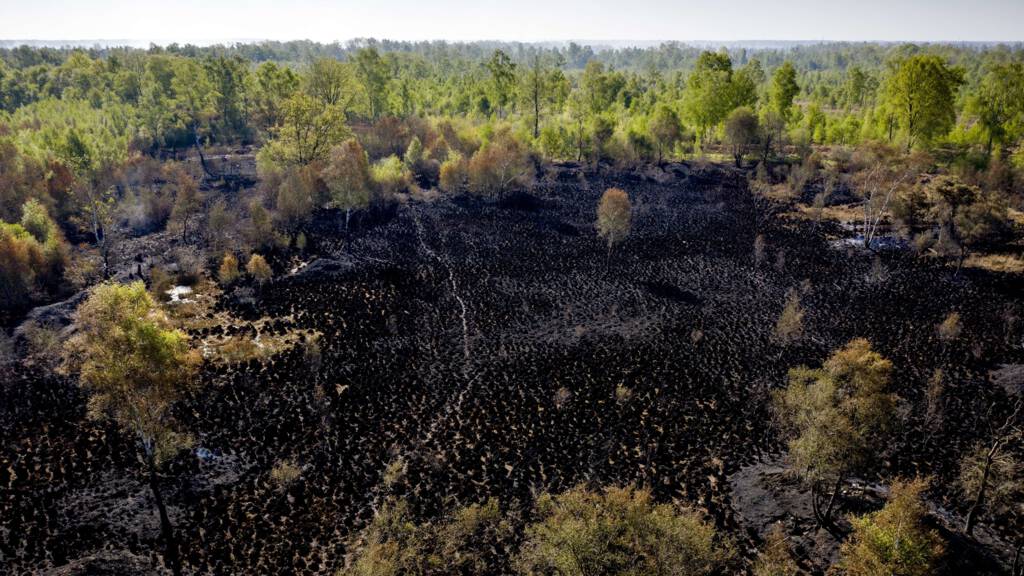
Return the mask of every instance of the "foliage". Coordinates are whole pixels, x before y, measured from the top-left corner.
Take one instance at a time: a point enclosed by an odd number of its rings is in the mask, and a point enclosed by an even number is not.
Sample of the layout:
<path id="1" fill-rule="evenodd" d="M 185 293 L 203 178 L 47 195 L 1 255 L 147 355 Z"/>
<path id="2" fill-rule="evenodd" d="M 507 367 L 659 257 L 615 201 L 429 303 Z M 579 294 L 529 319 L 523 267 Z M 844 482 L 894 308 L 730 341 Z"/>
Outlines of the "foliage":
<path id="1" fill-rule="evenodd" d="M 596 574 L 657 574 L 694 576 L 715 573 L 723 568 L 732 556 L 731 547 L 717 536 L 713 525 L 704 521 L 696 511 L 667 504 L 655 504 L 648 490 L 632 488 L 609 488 L 601 492 L 591 492 L 580 486 L 558 495 L 543 494 L 536 503 L 537 521 L 527 527 L 524 542 L 517 559 L 521 574 L 562 574 L 566 576 Z"/>
<path id="2" fill-rule="evenodd" d="M 148 459 L 158 464 L 175 454 L 178 449 L 188 444 L 188 437 L 175 429 L 171 408 L 195 382 L 193 377 L 199 361 L 198 354 L 191 349 L 186 335 L 171 327 L 166 317 L 152 299 L 141 281 L 130 284 L 105 283 L 96 287 L 75 313 L 77 332 L 69 344 L 65 367 L 78 374 L 81 385 L 89 391 L 88 411 L 91 417 L 109 417 L 125 430 L 138 437 Z"/>
<path id="3" fill-rule="evenodd" d="M 791 289 L 787 292 L 785 305 L 775 325 L 774 336 L 776 340 L 785 345 L 794 342 L 802 337 L 804 329 L 803 321 L 805 312 L 800 302 L 799 294 L 795 289 Z"/>
<path id="4" fill-rule="evenodd" d="M 596 225 L 599 237 L 604 238 L 607 242 L 609 253 L 613 247 L 625 239 L 630 232 L 632 217 L 632 206 L 628 194 L 619 188 L 609 188 L 603 193 L 597 209 L 597 221 Z"/>
<path id="5" fill-rule="evenodd" d="M 731 147 L 733 157 L 738 168 L 741 164 L 743 157 L 756 143 L 759 133 L 758 119 L 752 110 L 746 107 L 740 107 L 732 111 L 726 119 L 724 129 L 725 142 Z"/>
<path id="6" fill-rule="evenodd" d="M 291 166 L 303 166 L 316 161 L 324 161 L 332 147 L 349 137 L 350 132 L 345 122 L 346 118 L 343 108 L 336 104 L 328 104 L 304 93 L 297 93 L 283 103 L 281 113 L 281 124 L 272 129 L 273 138 L 260 150 L 260 160 L 264 165 Z"/>
<path id="7" fill-rule="evenodd" d="M 651 138 L 658 150 L 658 163 L 662 161 L 665 151 L 670 150 L 682 139 L 682 128 L 680 119 L 674 109 L 667 105 L 661 104 L 655 110 L 649 124 L 649 129 Z"/>
<path id="8" fill-rule="evenodd" d="M 869 467 L 878 450 L 885 445 L 884 439 L 895 417 L 895 396 L 888 392 L 893 364 L 871 349 L 870 343 L 864 339 L 855 339 L 837 351 L 818 369 L 800 367 L 790 370 L 787 388 L 773 393 L 773 402 L 789 444 L 790 454 L 797 468 L 813 479 L 839 480 L 847 474 Z"/>
<path id="9" fill-rule="evenodd" d="M 317 184 L 317 174 L 311 165 L 301 167 L 292 167 L 287 169 L 283 180 L 278 187 L 275 204 L 278 221 L 284 230 L 293 231 L 307 222 L 315 206 L 315 196 Z"/>
<path id="10" fill-rule="evenodd" d="M 9 224 L 0 222 L 0 281 L 0 303 L 5 307 L 19 306 L 26 302 L 36 285 L 36 270 L 42 266 L 43 260 L 42 250 L 37 240 L 19 224 Z"/>
<path id="11" fill-rule="evenodd" d="M 784 529 L 780 523 L 775 523 L 769 531 L 765 543 L 756 560 L 753 567 L 753 576 L 796 576 L 799 572 L 799 567 L 793 558 L 791 548 Z"/>
<path id="12" fill-rule="evenodd" d="M 935 573 L 939 559 L 943 556 L 944 545 L 938 534 L 924 525 L 926 510 L 921 500 L 921 494 L 927 486 L 927 481 L 920 479 L 903 482 L 898 480 L 892 484 L 888 502 L 880 511 L 860 517 L 851 519 L 853 532 L 848 541 L 842 545 L 840 565 L 847 576 L 874 576 L 880 574 L 896 576 L 927 576 Z"/>
<path id="13" fill-rule="evenodd" d="M 237 259 L 232 253 L 226 253 L 223 258 L 218 270 L 218 279 L 222 285 L 230 285 L 238 279 L 240 274 L 239 269 L 239 264 Z"/>
<path id="14" fill-rule="evenodd" d="M 919 54 L 896 62 L 883 88 L 885 101 L 896 121 L 905 134 L 908 150 L 915 144 L 928 144 L 935 138 L 949 132 L 956 120 L 955 103 L 956 91 L 963 82 L 962 71 L 950 68 L 940 56 Z"/>
<path id="15" fill-rule="evenodd" d="M 353 208 L 365 207 L 368 203 L 371 180 L 369 163 L 365 151 L 356 139 L 348 139 L 331 150 L 329 159 L 321 175 L 330 192 L 332 203 L 337 206 L 345 209 L 347 214 Z"/>
<path id="16" fill-rule="evenodd" d="M 246 265 L 246 272 L 259 284 L 264 284 L 271 279 L 273 275 L 270 267 L 263 256 L 254 253 L 250 257 Z"/>
<path id="17" fill-rule="evenodd" d="M 407 503 L 402 500 L 388 499 L 375 514 L 372 523 L 361 533 L 361 540 L 345 569 L 339 573 L 346 576 L 420 575 L 479 574 L 493 570 L 496 550 L 512 537 L 512 523 L 501 513 L 496 499 L 490 499 L 482 504 L 474 504 L 456 509 L 434 524 L 416 524 Z"/>
<path id="18" fill-rule="evenodd" d="M 439 185 L 442 190 L 452 193 L 458 193 L 466 190 L 469 180 L 469 163 L 462 154 L 456 151 L 450 151 L 447 159 L 441 164 Z"/>
<path id="19" fill-rule="evenodd" d="M 531 179 L 533 168 L 522 145 L 507 130 L 498 134 L 474 153 L 468 164 L 468 183 L 470 191 L 483 195 L 500 195 L 515 186 L 524 184 Z"/>
<path id="20" fill-rule="evenodd" d="M 411 174 L 408 169 L 397 156 L 392 155 L 376 162 L 370 168 L 371 179 L 378 198 L 387 200 L 392 198 L 397 194 L 406 190 L 412 182 Z"/>

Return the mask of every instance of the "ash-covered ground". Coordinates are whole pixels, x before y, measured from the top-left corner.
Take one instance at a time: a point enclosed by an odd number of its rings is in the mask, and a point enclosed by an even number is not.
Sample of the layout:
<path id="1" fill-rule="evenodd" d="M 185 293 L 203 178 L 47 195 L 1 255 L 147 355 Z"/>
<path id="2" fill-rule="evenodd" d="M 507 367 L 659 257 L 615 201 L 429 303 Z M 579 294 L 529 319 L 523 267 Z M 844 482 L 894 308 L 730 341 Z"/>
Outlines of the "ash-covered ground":
<path id="1" fill-rule="evenodd" d="M 829 247 L 829 226 L 778 217 L 771 204 L 750 194 L 744 173 L 674 164 L 658 182 L 636 176 L 583 174 L 573 167 L 559 167 L 531 191 L 496 200 L 464 196 L 406 203 L 359 219 L 345 232 L 343 213 L 321 212 L 309 232 L 308 266 L 289 275 L 278 262 L 279 276 L 248 298 L 228 291 L 216 308 L 259 323 L 265 333 L 303 330 L 320 333 L 319 356 L 298 345 L 264 361 L 205 365 L 202 391 L 179 407 L 178 417 L 195 436 L 196 448 L 179 456 L 163 474 L 164 491 L 182 542 L 188 573 L 332 573 L 344 564 L 345 541 L 372 517 L 374 508 L 387 496 L 405 497 L 421 519 L 493 496 L 508 510 L 528 511 L 537 494 L 577 485 L 643 484 L 662 500 L 676 499 L 703 509 L 749 554 L 766 526 L 752 525 L 738 489 L 753 489 L 729 478 L 763 461 L 777 462 L 783 447 L 773 427 L 768 392 L 784 384 L 789 367 L 819 364 L 833 349 L 862 336 L 894 363 L 894 388 L 902 400 L 903 425 L 879 452 L 877 477 L 932 475 L 930 501 L 957 515 L 967 504 L 951 489 L 958 458 L 984 430 L 990 406 L 1004 398 L 988 374 L 1000 365 L 1024 363 L 1018 317 L 1023 309 L 1021 281 L 950 270 L 896 251 L 875 257 Z M 19 366 L 3 367 L 0 434 L 0 563 L 8 573 L 159 573 L 160 528 L 132 438 L 85 418 L 85 397 L 73 382 Z M 610 253 L 593 229 L 599 195 L 612 184 L 627 190 L 634 204 L 633 233 Z M 790 289 L 799 291 L 806 312 L 804 338 L 785 347 L 772 338 L 777 319 Z M 948 376 L 941 427 L 925 426 L 924 394 L 937 367 Z M 269 478 L 272 467 L 283 459 L 297 463 L 302 477 L 283 491 Z M 940 342 L 935 327 L 953 310 L 961 314 L 964 334 L 954 343 Z M 1024 534 L 1020 517 L 985 519 L 1007 543 Z M 494 574 L 508 573 L 512 543 L 492 555 Z M 194 338 L 252 329 L 252 325 L 197 329 Z M 754 257 L 756 235 L 765 236 L 764 258 Z M 784 519 L 789 512 L 759 510 L 765 518 Z M 808 530 L 808 525 L 788 519 L 791 530 Z"/>

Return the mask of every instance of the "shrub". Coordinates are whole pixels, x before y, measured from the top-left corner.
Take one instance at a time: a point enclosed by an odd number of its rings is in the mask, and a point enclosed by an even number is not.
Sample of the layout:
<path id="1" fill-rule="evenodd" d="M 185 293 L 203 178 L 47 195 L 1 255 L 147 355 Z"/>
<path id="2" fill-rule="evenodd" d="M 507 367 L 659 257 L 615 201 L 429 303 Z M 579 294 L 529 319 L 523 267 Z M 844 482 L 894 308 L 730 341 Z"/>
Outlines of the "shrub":
<path id="1" fill-rule="evenodd" d="M 258 254 L 253 254 L 246 265 L 246 269 L 249 275 L 253 277 L 258 284 L 263 284 L 272 278 L 272 273 L 271 269 L 264 258 Z"/>
<path id="2" fill-rule="evenodd" d="M 943 554 L 944 546 L 937 532 L 927 529 L 924 524 L 926 511 L 920 497 L 927 484 L 924 480 L 918 479 L 907 482 L 898 481 L 893 484 L 888 502 L 880 511 L 851 519 L 853 531 L 848 541 L 842 545 L 840 565 L 846 576 L 875 576 L 881 574 L 896 576 L 927 576 L 935 573 L 938 561 Z"/>
<path id="3" fill-rule="evenodd" d="M 28 299 L 36 285 L 36 271 L 43 267 L 44 259 L 42 248 L 34 237 L 19 224 L 8 224 L 0 221 L 0 305 L 12 307 L 24 304 Z"/>
<path id="4" fill-rule="evenodd" d="M 296 481 L 301 477 L 301 469 L 290 460 L 282 460 L 275 464 L 270 473 L 271 480 L 281 489 L 285 489 Z"/>
<path id="5" fill-rule="evenodd" d="M 800 301 L 798 292 L 791 288 L 787 293 L 785 305 L 777 321 L 774 332 L 775 339 L 783 345 L 787 345 L 800 339 L 803 334 L 803 321 L 805 313 Z"/>
<path id="6" fill-rule="evenodd" d="M 269 246 L 273 244 L 275 240 L 275 236 L 273 226 L 268 212 L 261 202 L 255 200 L 250 203 L 249 208 L 250 221 L 246 233 L 249 244 L 257 248 Z"/>
<path id="7" fill-rule="evenodd" d="M 369 191 L 371 184 L 370 168 L 367 155 L 357 140 L 349 139 L 332 149 L 327 163 L 321 175 L 327 185 L 334 205 L 346 211 L 346 226 L 352 209 L 364 207 L 369 203 Z"/>
<path id="8" fill-rule="evenodd" d="M 737 168 L 741 165 L 743 156 L 756 144 L 759 132 L 758 118 L 750 108 L 740 107 L 731 112 L 725 123 L 724 130 L 725 141 L 730 146 Z"/>
<path id="9" fill-rule="evenodd" d="M 278 221 L 285 230 L 293 230 L 307 222 L 314 208 L 314 199 L 316 191 L 316 176 L 314 171 L 308 166 L 298 168 L 294 167 L 287 169 L 284 179 L 277 188 L 275 202 Z"/>
<path id="10" fill-rule="evenodd" d="M 229 285 L 237 280 L 240 274 L 237 259 L 232 253 L 225 253 L 219 268 L 218 271 L 218 279 L 222 285 Z"/>
<path id="11" fill-rule="evenodd" d="M 478 574 L 497 572 L 498 551 L 504 547 L 512 537 L 512 523 L 503 516 L 495 499 L 482 503 L 459 508 L 434 524 L 416 524 L 405 500 L 387 499 L 375 514 L 373 520 L 361 535 L 362 544 L 356 547 L 348 565 L 339 574 L 343 576 L 372 576 Z"/>
<path id="12" fill-rule="evenodd" d="M 411 170 L 415 171 L 424 159 L 424 148 L 419 138 L 414 136 L 408 146 L 403 157 L 403 160 L 406 166 Z"/>
<path id="13" fill-rule="evenodd" d="M 59 227 L 42 204 L 34 199 L 30 199 L 22 206 L 22 216 L 20 224 L 37 242 L 42 253 L 41 266 L 35 270 L 35 283 L 37 288 L 51 293 L 57 290 L 63 280 L 70 258 L 66 241 Z"/>
<path id="14" fill-rule="evenodd" d="M 439 186 L 443 191 L 453 193 L 458 193 L 466 190 L 469 177 L 469 164 L 463 155 L 457 151 L 454 150 L 449 153 L 448 157 L 441 166 L 440 171 L 440 179 Z"/>
<path id="15" fill-rule="evenodd" d="M 631 227 L 632 207 L 627 193 L 619 188 L 608 188 L 602 196 L 597 211 L 597 225 L 598 235 L 607 241 L 609 254 L 614 245 L 618 244 L 628 236 Z"/>
<path id="16" fill-rule="evenodd" d="M 566 127 L 559 123 L 551 123 L 543 127 L 540 132 L 539 139 L 539 145 L 542 152 L 546 158 L 553 160 L 559 160 L 575 157 L 574 146 L 572 135 Z"/>
<path id="17" fill-rule="evenodd" d="M 381 200 L 390 200 L 397 194 L 406 190 L 411 182 L 411 175 L 406 167 L 397 156 L 392 155 L 373 164 L 371 171 L 372 180 L 377 193 L 377 198 Z"/>
<path id="18" fill-rule="evenodd" d="M 789 452 L 794 464 L 812 483 L 812 505 L 819 523 L 828 524 L 831 512 L 831 504 L 846 474 L 868 470 L 877 451 L 885 445 L 884 440 L 895 418 L 896 398 L 889 391 L 892 363 L 873 350 L 867 340 L 856 339 L 833 353 L 820 370 L 800 366 L 789 371 L 787 388 L 773 392 L 773 402 L 784 436 L 788 437 Z M 830 507 L 822 512 L 818 507 L 821 481 L 832 483 Z"/>
<path id="19" fill-rule="evenodd" d="M 945 342 L 950 342 L 959 338 L 962 331 L 961 315 L 957 312 L 952 312 L 937 326 L 937 333 L 940 339 Z"/>
<path id="20" fill-rule="evenodd" d="M 469 163 L 468 170 L 469 189 L 474 193 L 492 196 L 499 195 L 516 186 L 525 185 L 531 179 L 533 167 L 522 145 L 506 130 L 495 135 L 494 138 L 474 153 Z"/>
<path id="21" fill-rule="evenodd" d="M 789 542 L 781 524 L 775 523 L 769 531 L 764 545 L 753 567 L 753 576 L 794 576 L 799 574 L 799 568 L 793 558 Z"/>
<path id="22" fill-rule="evenodd" d="M 593 492 L 577 487 L 559 495 L 543 494 L 536 504 L 537 522 L 527 526 L 523 545 L 516 562 L 522 574 L 560 574 L 566 576 L 584 576 L 588 574 L 654 574 L 695 576 L 718 573 L 732 557 L 731 547 L 719 538 L 712 524 L 704 521 L 698 512 L 668 504 L 654 504 L 649 489 L 609 488 L 601 492 Z"/>

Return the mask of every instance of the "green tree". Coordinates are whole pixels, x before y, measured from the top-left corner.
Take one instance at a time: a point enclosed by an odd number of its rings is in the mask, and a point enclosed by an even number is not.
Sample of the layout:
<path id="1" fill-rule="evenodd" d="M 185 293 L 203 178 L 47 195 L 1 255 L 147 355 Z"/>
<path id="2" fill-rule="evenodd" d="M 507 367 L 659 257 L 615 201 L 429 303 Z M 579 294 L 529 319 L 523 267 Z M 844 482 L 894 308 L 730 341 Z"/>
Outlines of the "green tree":
<path id="1" fill-rule="evenodd" d="M 361 99 L 365 97 L 360 89 L 356 74 L 349 65 L 330 58 L 321 58 L 314 61 L 310 66 L 304 78 L 304 88 L 307 93 L 327 105 L 337 107 L 347 113 L 359 107 Z"/>
<path id="2" fill-rule="evenodd" d="M 375 119 L 379 118 L 386 110 L 388 98 L 388 82 L 390 78 L 390 74 L 387 64 L 374 47 L 367 47 L 358 50 L 354 57 L 356 75 L 366 91 L 368 108 L 370 118 Z"/>
<path id="3" fill-rule="evenodd" d="M 894 117 L 907 137 L 907 150 L 918 144 L 928 144 L 935 138 L 947 134 L 953 126 L 956 119 L 955 101 L 957 91 L 963 82 L 961 71 L 949 67 L 941 57 L 933 55 L 915 55 L 897 62 L 886 81 L 884 91 L 887 103 L 894 112 Z"/>
<path id="4" fill-rule="evenodd" d="M 247 90 L 248 104 L 252 124 L 262 133 L 277 125 L 281 121 L 283 104 L 299 89 L 300 79 L 291 69 L 272 62 L 263 62 L 256 69 L 249 79 L 249 86 Z"/>
<path id="5" fill-rule="evenodd" d="M 771 104 L 774 110 L 784 119 L 789 120 L 795 96 L 798 94 L 800 89 L 796 80 L 796 71 L 791 62 L 785 61 L 780 67 L 776 69 L 772 77 L 772 82 L 770 94 Z"/>
<path id="6" fill-rule="evenodd" d="M 533 57 L 529 66 L 523 75 L 522 86 L 520 92 L 524 103 L 531 116 L 532 130 L 535 139 L 540 136 L 541 115 L 548 109 L 559 107 L 565 100 L 568 94 L 569 86 L 567 80 L 559 67 L 560 60 L 553 61 L 538 52 Z"/>
<path id="7" fill-rule="evenodd" d="M 648 489 L 610 487 L 599 493 L 578 487 L 558 495 L 543 494 L 536 503 L 537 521 L 526 528 L 525 539 L 517 559 L 520 574 L 559 574 L 565 576 L 585 576 L 601 574 L 651 574 L 693 576 L 719 573 L 732 557 L 731 547 L 718 536 L 713 525 L 703 520 L 698 512 L 668 504 L 655 504 Z"/>
<path id="8" fill-rule="evenodd" d="M 812 505 L 819 524 L 829 526 L 836 497 L 846 476 L 869 468 L 878 449 L 885 445 L 885 437 L 895 417 L 895 396 L 888 392 L 893 364 L 871 349 L 868 340 L 856 339 L 832 354 L 820 370 L 801 367 L 790 369 L 787 388 L 773 393 L 773 402 L 784 433 L 789 442 L 789 452 L 795 466 L 812 484 Z M 820 510 L 821 485 L 826 482 L 832 484 L 826 510 Z"/>
<path id="9" fill-rule="evenodd" d="M 355 208 L 361 208 L 368 204 L 371 181 L 369 164 L 367 155 L 357 140 L 349 139 L 331 150 L 328 162 L 324 169 L 322 176 L 331 194 L 332 202 L 337 206 L 344 209 L 346 213 L 346 230 L 348 227 L 351 210 Z"/>
<path id="10" fill-rule="evenodd" d="M 260 152 L 260 160 L 267 163 L 284 167 L 291 166 L 303 166 L 315 161 L 325 160 L 331 148 L 349 137 L 350 133 L 345 121 L 345 113 L 336 105 L 327 104 L 307 94 L 299 92 L 284 103 L 282 111 L 282 123 L 273 130 L 274 137 Z"/>
<path id="11" fill-rule="evenodd" d="M 89 392 L 88 413 L 91 418 L 108 418 L 139 440 L 148 471 L 150 487 L 159 513 L 162 533 L 166 544 L 165 560 L 176 575 L 182 574 L 181 561 L 173 526 L 169 518 L 159 485 L 158 470 L 163 463 L 192 442 L 189 436 L 178 431 L 172 415 L 172 408 L 196 382 L 194 376 L 201 357 L 190 347 L 186 334 L 174 329 L 149 294 L 142 281 L 129 284 L 106 283 L 98 286 L 76 312 L 75 319 L 77 330 L 66 351 L 65 368 L 78 375 L 80 384 Z"/>
<path id="12" fill-rule="evenodd" d="M 212 97 L 212 108 L 214 112 L 212 123 L 212 129 L 215 139 L 222 142 L 228 142 L 247 138 L 249 134 L 249 127 L 246 121 L 245 106 L 245 92 L 250 72 L 248 63 L 239 56 L 215 56 L 205 60 L 204 67 L 213 89 Z"/>
<path id="13" fill-rule="evenodd" d="M 680 120 L 674 109 L 665 104 L 658 104 L 649 122 L 649 130 L 651 138 L 657 148 L 658 154 L 658 164 L 662 163 L 665 150 L 671 150 L 682 138 L 682 129 Z"/>
<path id="14" fill-rule="evenodd" d="M 1024 132 L 1024 63 L 995 64 L 985 75 L 974 93 L 969 97 L 967 109 L 975 114 L 986 135 L 986 152 L 991 156 L 994 144 L 1005 145 L 1012 142 Z"/>
<path id="15" fill-rule="evenodd" d="M 491 96 L 491 103 L 497 110 L 499 118 L 515 98 L 516 65 L 506 53 L 496 49 L 487 63 L 486 67 L 490 75 L 490 84 L 489 89 Z"/>
<path id="16" fill-rule="evenodd" d="M 727 54 L 706 51 L 701 53 L 695 68 L 688 78 L 683 97 L 683 106 L 684 114 L 697 129 L 698 142 L 703 142 L 709 130 L 722 122 L 733 107 L 734 97 L 732 82 L 733 76 L 732 62 Z"/>

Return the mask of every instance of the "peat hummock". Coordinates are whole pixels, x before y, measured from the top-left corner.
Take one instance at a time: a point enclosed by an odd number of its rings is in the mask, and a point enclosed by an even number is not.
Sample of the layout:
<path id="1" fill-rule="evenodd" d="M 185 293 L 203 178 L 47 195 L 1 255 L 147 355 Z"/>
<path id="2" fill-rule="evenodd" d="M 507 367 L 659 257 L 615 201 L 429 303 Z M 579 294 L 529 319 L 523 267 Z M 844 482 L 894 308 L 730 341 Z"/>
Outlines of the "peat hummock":
<path id="1" fill-rule="evenodd" d="M 799 364 L 816 365 L 849 339 L 864 336 L 895 365 L 894 379 L 908 416 L 880 465 L 886 475 L 935 475 L 934 500 L 957 512 L 964 505 L 949 489 L 957 457 L 975 441 L 991 403 L 1006 397 L 988 378 L 989 369 L 1023 363 L 1019 334 L 1007 332 L 1006 310 L 1021 310 L 1021 282 L 952 272 L 897 253 L 883 253 L 884 279 L 873 273 L 871 257 L 831 249 L 820 227 L 767 217 L 736 170 L 686 168 L 658 181 L 606 174 L 552 178 L 536 190 L 497 201 L 468 197 L 409 203 L 344 229 L 338 213 L 322 213 L 308 232 L 312 264 L 257 289 L 251 302 L 225 296 L 219 304 L 241 318 L 269 317 L 262 330 L 283 330 L 284 323 L 322 334 L 318 362 L 295 347 L 263 361 L 206 365 L 202 392 L 179 407 L 179 416 L 202 449 L 180 455 L 164 474 L 166 497 L 181 539 L 187 572 L 330 574 L 344 563 L 345 540 L 372 517 L 376 505 L 389 495 L 406 497 L 417 515 L 428 519 L 455 505 L 497 497 L 504 507 L 527 509 L 539 491 L 560 491 L 579 483 L 649 485 L 660 500 L 678 499 L 702 508 L 748 552 L 759 539 L 738 520 L 728 477 L 781 451 L 772 427 L 767 393 L 785 382 L 786 370 Z M 59 573 L 105 572 L 138 573 L 142 564 L 157 572 L 159 531 L 131 439 L 85 419 L 85 398 L 72 383 L 8 365 L 0 378 L 0 561 L 16 573 L 64 567 Z M 614 184 L 628 191 L 634 204 L 633 233 L 610 253 L 593 229 L 599 194 Z M 804 339 L 783 348 L 771 335 L 789 289 L 799 289 L 806 314 Z M 942 432 L 925 433 L 922 404 L 929 377 L 939 367 L 950 377 Z M 965 335 L 955 344 L 939 341 L 934 327 L 952 310 L 960 311 Z M 270 469 L 286 458 L 301 468 L 301 477 L 284 490 L 271 481 Z M 1001 520 L 1007 539 L 1024 534 L 1020 517 Z M 404 462 L 405 474 L 385 483 L 385 470 L 393 462 Z M 757 234 L 764 235 L 767 256 L 757 263 L 752 248 Z M 509 572 L 508 554 L 496 550 L 494 573 Z"/>

